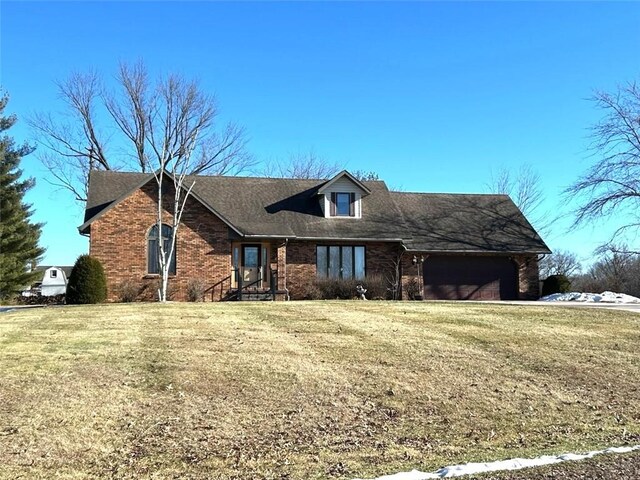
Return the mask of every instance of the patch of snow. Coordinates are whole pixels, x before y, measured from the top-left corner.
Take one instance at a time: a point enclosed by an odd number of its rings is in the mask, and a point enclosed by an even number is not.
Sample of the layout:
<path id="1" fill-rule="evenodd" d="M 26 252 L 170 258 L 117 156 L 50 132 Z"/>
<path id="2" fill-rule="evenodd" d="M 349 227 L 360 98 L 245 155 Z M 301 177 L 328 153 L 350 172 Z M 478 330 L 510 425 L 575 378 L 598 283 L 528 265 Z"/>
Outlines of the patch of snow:
<path id="1" fill-rule="evenodd" d="M 570 461 L 582 460 L 606 453 L 628 453 L 636 450 L 640 450 L 640 445 L 626 447 L 613 447 L 602 450 L 593 451 L 583 454 L 576 454 L 568 453 L 554 456 L 548 455 L 530 459 L 517 458 L 509 460 L 498 461 L 486 463 L 470 463 L 444 467 L 434 472 L 422 472 L 415 470 L 382 476 L 374 480 L 426 480 L 458 477 L 467 475 L 499 471 L 504 470 L 514 470 L 547 465 Z"/>
<path id="2" fill-rule="evenodd" d="M 564 301 L 587 302 L 612 303 L 621 304 L 640 303 L 640 298 L 625 294 L 606 291 L 599 294 L 574 292 L 566 293 L 559 293 L 553 294 L 540 298 L 540 301 Z"/>

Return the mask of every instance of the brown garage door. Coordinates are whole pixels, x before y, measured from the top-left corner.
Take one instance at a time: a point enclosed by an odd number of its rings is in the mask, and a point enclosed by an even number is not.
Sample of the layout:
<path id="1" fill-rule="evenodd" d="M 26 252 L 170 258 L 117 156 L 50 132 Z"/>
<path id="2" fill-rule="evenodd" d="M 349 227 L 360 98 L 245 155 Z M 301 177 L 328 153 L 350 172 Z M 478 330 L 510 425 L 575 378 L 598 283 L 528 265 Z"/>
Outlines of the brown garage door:
<path id="1" fill-rule="evenodd" d="M 517 299 L 518 282 L 516 265 L 508 258 L 504 257 L 454 256 L 429 256 L 424 263 L 425 299 L 472 300 L 508 300 Z"/>

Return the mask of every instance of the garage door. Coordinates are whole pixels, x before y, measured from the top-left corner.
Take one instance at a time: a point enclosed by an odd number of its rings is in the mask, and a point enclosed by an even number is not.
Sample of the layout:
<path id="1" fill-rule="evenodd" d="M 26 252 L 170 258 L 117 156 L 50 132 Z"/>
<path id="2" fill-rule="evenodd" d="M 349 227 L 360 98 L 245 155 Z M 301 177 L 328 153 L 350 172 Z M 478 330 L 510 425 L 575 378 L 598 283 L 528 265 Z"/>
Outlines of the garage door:
<path id="1" fill-rule="evenodd" d="M 515 264 L 508 258 L 502 257 L 446 256 L 429 256 L 424 263 L 424 279 L 425 291 L 424 295 L 426 299 L 469 300 L 508 300 L 517 299 L 518 283 L 517 270 Z"/>

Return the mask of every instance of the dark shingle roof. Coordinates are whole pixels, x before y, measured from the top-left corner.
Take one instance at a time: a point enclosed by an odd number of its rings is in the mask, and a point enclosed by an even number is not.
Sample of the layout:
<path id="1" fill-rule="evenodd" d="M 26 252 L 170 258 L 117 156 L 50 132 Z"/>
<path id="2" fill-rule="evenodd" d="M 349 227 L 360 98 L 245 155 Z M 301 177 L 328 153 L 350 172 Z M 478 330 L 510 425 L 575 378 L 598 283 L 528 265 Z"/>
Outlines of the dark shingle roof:
<path id="1" fill-rule="evenodd" d="M 194 189 L 196 194 L 246 235 L 315 238 L 375 238 L 391 240 L 402 238 L 397 226 L 402 216 L 394 204 L 384 182 L 363 182 L 372 193 L 363 202 L 363 218 L 358 219 L 344 218 L 325 218 L 321 209 L 317 190 L 326 182 L 319 180 L 313 180 L 231 177 L 198 177 Z"/>
<path id="2" fill-rule="evenodd" d="M 508 196 L 500 195 L 423 194 L 390 192 L 383 181 L 361 182 L 371 193 L 362 200 L 362 218 L 325 218 L 321 212 L 318 191 L 328 181 L 244 177 L 196 176 L 193 192 L 196 197 L 242 235 L 248 236 L 331 239 L 350 239 L 390 241 L 403 241 L 410 250 L 462 252 L 466 251 L 546 253 L 550 251 Z M 90 223 L 111 207 L 152 178 L 150 174 L 113 172 L 92 172 L 85 215 L 85 224 L 80 228 L 83 233 L 88 231 Z"/>
<path id="3" fill-rule="evenodd" d="M 549 253 L 549 249 L 508 195 L 476 194 L 436 194 L 391 192 L 392 197 L 402 212 L 406 228 L 405 243 L 410 250 L 459 252 L 506 252 Z"/>
<path id="4" fill-rule="evenodd" d="M 106 209 L 112 206 L 124 197 L 129 195 L 136 188 L 143 185 L 148 180 L 152 178 L 152 174 L 124 172 L 102 171 L 92 171 L 89 180 L 89 186 L 84 221 L 87 222 Z"/>

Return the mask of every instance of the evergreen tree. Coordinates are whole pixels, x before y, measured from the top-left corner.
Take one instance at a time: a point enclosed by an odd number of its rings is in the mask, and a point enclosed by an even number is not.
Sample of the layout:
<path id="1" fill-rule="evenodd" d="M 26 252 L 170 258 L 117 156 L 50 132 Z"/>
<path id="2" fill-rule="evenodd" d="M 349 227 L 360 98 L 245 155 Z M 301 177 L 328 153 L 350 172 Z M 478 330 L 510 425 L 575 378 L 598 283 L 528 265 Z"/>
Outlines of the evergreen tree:
<path id="1" fill-rule="evenodd" d="M 107 297 L 107 292 L 106 279 L 103 267 L 99 260 L 85 254 L 78 257 L 70 275 L 67 289 L 66 300 L 67 304 L 92 304 L 101 303 L 105 301 Z"/>
<path id="2" fill-rule="evenodd" d="M 26 144 L 17 147 L 12 138 L 3 133 L 16 123 L 15 115 L 4 116 L 4 110 L 8 102 L 8 95 L 0 92 L 0 301 L 10 298 L 25 287 L 29 286 L 41 273 L 30 271 L 45 251 L 38 246 L 42 225 L 30 222 L 31 206 L 23 202 L 24 195 L 35 183 L 33 178 L 22 179 L 22 171 L 18 168 L 22 157 L 32 152 L 33 148 Z"/>

